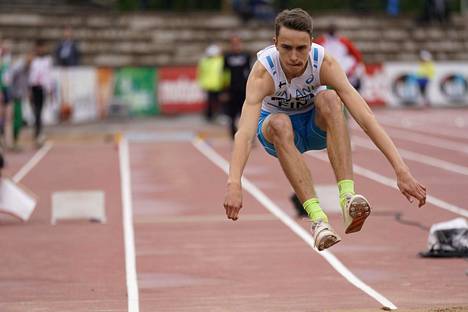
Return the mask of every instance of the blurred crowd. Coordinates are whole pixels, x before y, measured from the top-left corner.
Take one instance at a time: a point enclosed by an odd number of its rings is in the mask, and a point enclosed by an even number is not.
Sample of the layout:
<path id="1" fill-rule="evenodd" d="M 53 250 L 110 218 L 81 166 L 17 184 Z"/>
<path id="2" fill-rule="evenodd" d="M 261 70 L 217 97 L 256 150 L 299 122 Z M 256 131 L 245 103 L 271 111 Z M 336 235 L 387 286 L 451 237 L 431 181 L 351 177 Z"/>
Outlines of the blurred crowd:
<path id="1" fill-rule="evenodd" d="M 252 65 L 251 56 L 248 52 L 243 49 L 242 41 L 238 35 L 231 35 L 229 48 L 223 53 L 221 47 L 217 44 L 212 44 L 206 48 L 205 54 L 200 60 L 197 70 L 197 80 L 202 90 L 206 92 L 207 96 L 207 103 L 204 115 L 208 122 L 213 122 L 218 114 L 222 114 L 228 117 L 230 134 L 232 139 L 237 130 L 236 124 L 241 111 L 245 96 L 246 82 Z"/>
<path id="2" fill-rule="evenodd" d="M 11 41 L 0 39 L 0 148 L 4 150 L 21 151 L 20 142 L 21 129 L 26 125 L 23 112 L 24 105 L 29 105 L 33 118 L 34 131 L 32 139 L 36 147 L 40 147 L 46 141 L 42 129 L 42 113 L 47 97 L 53 96 L 52 71 L 53 66 L 74 66 L 79 65 L 80 56 L 77 42 L 73 38 L 71 27 L 66 27 L 63 32 L 63 39 L 58 42 L 53 52 L 49 51 L 45 41 L 38 39 L 32 44 L 29 52 L 23 54 L 13 55 L 11 47 Z"/>

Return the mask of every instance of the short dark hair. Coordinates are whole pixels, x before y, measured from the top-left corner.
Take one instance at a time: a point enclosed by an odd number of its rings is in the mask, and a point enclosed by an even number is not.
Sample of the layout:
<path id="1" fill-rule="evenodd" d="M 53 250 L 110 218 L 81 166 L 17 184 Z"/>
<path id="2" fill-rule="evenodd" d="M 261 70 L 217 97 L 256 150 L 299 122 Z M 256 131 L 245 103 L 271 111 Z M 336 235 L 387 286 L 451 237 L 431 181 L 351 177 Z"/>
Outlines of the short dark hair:
<path id="1" fill-rule="evenodd" d="M 275 20 L 275 29 L 276 37 L 278 37 L 280 29 L 283 26 L 290 29 L 307 32 L 312 37 L 313 26 L 312 17 L 304 10 L 299 8 L 295 8 L 290 10 L 284 10 L 278 14 Z"/>

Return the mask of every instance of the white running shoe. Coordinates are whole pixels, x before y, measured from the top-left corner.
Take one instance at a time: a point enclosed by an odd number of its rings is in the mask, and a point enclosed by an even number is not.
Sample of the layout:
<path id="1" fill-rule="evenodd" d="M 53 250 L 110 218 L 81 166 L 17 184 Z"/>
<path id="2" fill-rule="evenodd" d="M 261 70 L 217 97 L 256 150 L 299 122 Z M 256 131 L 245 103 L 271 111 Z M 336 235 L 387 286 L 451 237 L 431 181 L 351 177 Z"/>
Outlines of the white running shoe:
<path id="1" fill-rule="evenodd" d="M 335 232 L 329 224 L 321 220 L 316 222 L 312 222 L 311 229 L 314 239 L 314 244 L 317 249 L 321 251 L 330 247 L 341 241 L 341 237 Z"/>
<path id="2" fill-rule="evenodd" d="M 360 231 L 366 219 L 371 213 L 371 208 L 369 203 L 365 197 L 361 195 L 357 194 L 355 195 L 348 195 L 346 200 L 346 204 L 343 210 L 344 226 L 346 234 L 352 233 Z"/>

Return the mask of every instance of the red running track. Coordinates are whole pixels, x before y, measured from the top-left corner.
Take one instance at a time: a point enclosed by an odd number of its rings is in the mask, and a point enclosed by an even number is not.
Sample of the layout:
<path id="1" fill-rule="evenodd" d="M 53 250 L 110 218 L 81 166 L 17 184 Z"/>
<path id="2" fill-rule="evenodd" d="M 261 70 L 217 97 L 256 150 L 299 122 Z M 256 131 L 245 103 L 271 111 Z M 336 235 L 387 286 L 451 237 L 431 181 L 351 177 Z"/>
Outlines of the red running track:
<path id="1" fill-rule="evenodd" d="M 211 148 L 225 159 L 229 159 L 231 144 L 221 127 L 207 126 L 192 118 L 176 120 L 127 124 L 124 129 L 129 141 L 129 164 L 136 267 L 137 302 L 130 303 L 130 310 L 151 311 L 377 311 L 382 305 L 343 277 L 322 257 L 271 213 L 248 192 L 244 191 L 244 207 L 238 222 L 226 221 L 222 205 L 227 175 L 192 144 L 190 134 L 202 132 Z M 125 258 L 122 193 L 119 151 L 112 142 L 94 141 L 90 143 L 64 140 L 61 135 L 52 148 L 21 182 L 39 196 L 40 201 L 30 221 L 23 224 L 4 216 L 0 221 L 2 256 L 0 260 L 0 311 L 128 311 Z M 355 173 L 357 192 L 363 193 L 373 204 L 373 213 L 361 232 L 351 235 L 343 234 L 340 216 L 332 206 L 335 198 L 323 192 L 332 223 L 345 239 L 330 250 L 355 276 L 404 311 L 429 311 L 438 307 L 453 311 L 468 310 L 467 262 L 462 259 L 423 259 L 416 254 L 426 249 L 427 230 L 421 228 L 460 216 L 431 202 L 421 209 L 411 206 L 398 191 L 366 176 Z M 468 111 L 460 110 L 376 111 L 377 115 L 399 148 L 468 168 L 467 137 Z M 100 224 L 83 221 L 50 224 L 51 192 L 71 189 L 80 190 L 99 189 L 105 192 L 108 223 Z M 258 144 L 253 151 L 244 175 L 276 205 L 294 219 L 294 211 L 288 200 L 291 190 L 276 160 L 265 153 Z M 430 195 L 466 211 L 468 176 L 413 159 L 406 159 L 414 175 L 426 185 Z M 393 171 L 380 153 L 356 143 L 353 155 L 355 165 L 394 180 Z M 319 189 L 334 189 L 334 175 L 322 152 L 305 156 Z M 5 173 L 12 176 L 35 154 L 33 150 L 18 154 L 7 154 L 9 165 Z M 459 146 L 460 150 L 427 143 L 438 139 Z M 417 222 L 420 227 L 399 222 L 394 217 L 399 213 L 404 221 Z M 416 134 L 426 137 L 427 141 L 410 140 Z M 360 139 L 366 136 L 354 128 L 351 132 Z M 308 224 L 298 219 L 294 220 L 306 229 Z M 113 131 L 105 128 L 93 132 Z"/>

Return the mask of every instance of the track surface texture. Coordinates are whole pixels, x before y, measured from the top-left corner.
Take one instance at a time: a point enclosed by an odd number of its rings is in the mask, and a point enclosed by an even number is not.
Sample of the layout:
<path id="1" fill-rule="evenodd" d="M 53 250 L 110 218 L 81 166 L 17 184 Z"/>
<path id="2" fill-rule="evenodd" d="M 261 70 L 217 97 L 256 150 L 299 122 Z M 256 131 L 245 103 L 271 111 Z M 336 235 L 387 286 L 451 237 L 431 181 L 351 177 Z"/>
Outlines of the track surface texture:
<path id="1" fill-rule="evenodd" d="M 387 301 L 401 311 L 468 312 L 468 261 L 460 258 L 421 258 L 418 253 L 425 250 L 430 225 L 468 215 L 468 109 L 375 110 L 376 116 L 392 138 L 417 179 L 428 188 L 428 203 L 422 209 L 408 202 L 394 186 L 395 176 L 390 165 L 353 121 L 349 124 L 352 140 L 356 190 L 367 197 L 374 210 L 359 233 L 345 234 L 338 206 L 336 183 L 325 151 L 311 152 L 304 156 L 313 176 L 324 210 L 328 213 L 331 223 L 343 240 L 324 254 L 316 252 L 299 233 L 308 233 L 308 223 L 298 217 L 289 199 L 292 191 L 276 159 L 266 154 L 259 143 L 254 147 L 244 174 L 244 204 L 238 222 L 226 220 L 222 206 L 227 176 L 223 167 L 229 159 L 232 145 L 222 121 L 211 124 L 205 124 L 199 116 L 161 117 L 120 122 L 115 121 L 77 126 L 65 125 L 46 128 L 51 147 L 35 165 L 20 179 L 20 183 L 39 196 L 38 204 L 30 220 L 22 223 L 9 216 L 0 215 L 1 246 L 0 269 L 0 311 L 191 311 L 268 312 L 279 311 L 380 311 Z M 52 193 L 67 190 L 99 190 L 105 192 L 106 224 L 83 220 L 65 221 L 51 225 Z M 28 129 L 23 135 L 23 152 L 6 152 L 7 166 L 2 175 L 13 177 L 39 152 L 30 145 Z M 122 183 L 122 167 L 129 172 L 129 184 Z M 130 228 L 125 228 L 125 209 L 130 209 Z M 286 216 L 282 220 L 271 212 L 275 208 Z M 128 207 L 121 198 L 126 191 L 130 195 Z M 352 284 L 344 271 L 348 272 L 360 283 Z M 334 258 L 341 265 L 337 270 L 332 264 Z M 121 151 L 122 142 L 128 143 L 128 150 Z M 136 273 L 134 279 L 129 272 L 132 266 Z M 122 158 L 123 152 L 129 157 L 126 164 Z M 135 292 L 129 292 L 129 285 L 135 286 Z"/>

